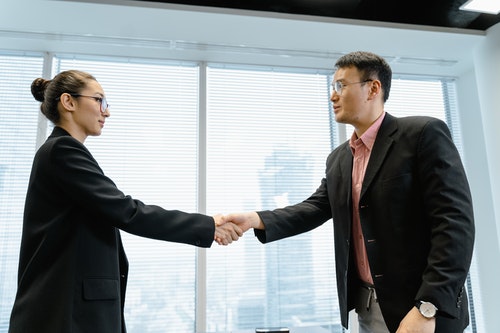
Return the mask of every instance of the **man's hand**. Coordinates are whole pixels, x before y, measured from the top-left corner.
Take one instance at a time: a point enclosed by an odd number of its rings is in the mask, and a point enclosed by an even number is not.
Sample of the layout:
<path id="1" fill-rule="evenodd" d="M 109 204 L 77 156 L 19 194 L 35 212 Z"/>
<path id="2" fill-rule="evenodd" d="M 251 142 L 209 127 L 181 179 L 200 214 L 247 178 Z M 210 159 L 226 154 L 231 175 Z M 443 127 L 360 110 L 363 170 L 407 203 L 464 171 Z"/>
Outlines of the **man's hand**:
<path id="1" fill-rule="evenodd" d="M 222 217 L 222 220 L 227 223 L 228 222 L 236 224 L 244 233 L 251 228 L 258 229 L 265 229 L 265 226 L 259 216 L 256 212 L 242 212 L 240 213 L 234 213 L 228 214 Z"/>
<path id="2" fill-rule="evenodd" d="M 238 240 L 243 234 L 243 232 L 240 227 L 232 223 L 226 223 L 222 218 L 222 214 L 218 214 L 213 216 L 215 223 L 215 229 L 214 240 L 220 245 L 227 245 L 231 243 Z"/>
<path id="3" fill-rule="evenodd" d="M 435 333 L 435 326 L 436 318 L 425 318 L 419 311 L 416 307 L 413 307 L 403 319 L 400 324 L 396 333 Z"/>

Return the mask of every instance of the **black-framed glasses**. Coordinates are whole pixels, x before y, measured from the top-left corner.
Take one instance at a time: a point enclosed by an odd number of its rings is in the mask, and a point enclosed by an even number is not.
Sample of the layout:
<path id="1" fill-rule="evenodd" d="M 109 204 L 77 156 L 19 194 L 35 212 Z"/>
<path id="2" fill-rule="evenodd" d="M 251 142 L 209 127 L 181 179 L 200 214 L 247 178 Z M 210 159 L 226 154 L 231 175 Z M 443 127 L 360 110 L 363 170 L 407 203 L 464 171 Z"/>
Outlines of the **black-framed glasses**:
<path id="1" fill-rule="evenodd" d="M 356 82 L 349 83 L 345 83 L 341 81 L 336 81 L 332 83 L 332 87 L 335 92 L 336 92 L 340 97 L 342 93 L 342 89 L 346 86 L 356 84 L 362 84 L 373 81 L 373 79 L 367 79 L 367 80 Z"/>
<path id="2" fill-rule="evenodd" d="M 76 94 L 69 94 L 72 96 L 76 98 L 81 97 L 93 98 L 93 99 L 99 103 L 100 103 L 100 109 L 101 113 L 107 112 L 105 111 L 108 110 L 110 106 L 107 102 L 106 98 L 104 97 L 92 96 L 88 95 Z"/>

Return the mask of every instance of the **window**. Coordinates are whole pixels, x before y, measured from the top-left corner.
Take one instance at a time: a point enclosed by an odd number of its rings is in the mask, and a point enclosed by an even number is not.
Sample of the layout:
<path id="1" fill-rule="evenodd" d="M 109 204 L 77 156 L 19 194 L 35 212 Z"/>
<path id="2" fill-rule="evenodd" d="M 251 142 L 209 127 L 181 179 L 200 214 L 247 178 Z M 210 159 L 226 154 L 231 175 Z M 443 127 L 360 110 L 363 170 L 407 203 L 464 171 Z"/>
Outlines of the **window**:
<path id="1" fill-rule="evenodd" d="M 17 284 L 17 273 L 19 249 L 22 226 L 22 217 L 26 189 L 30 172 L 32 160 L 36 147 L 39 109 L 38 104 L 33 98 L 30 91 L 30 86 L 33 79 L 42 75 L 43 57 L 39 54 L 24 55 L 0 53 L 0 117 L 0 296 L 0 332 L 7 332 L 8 322 Z"/>
<path id="2" fill-rule="evenodd" d="M 328 110 L 329 92 L 329 76 L 325 73 L 298 73 L 280 72 L 276 69 L 264 71 L 258 70 L 210 67 L 208 71 L 207 144 L 207 206 L 209 211 L 223 212 L 271 209 L 302 201 L 315 190 L 324 174 L 326 157 L 332 148 L 330 139 L 332 135 Z M 332 328 L 332 332 L 341 332 L 336 290 L 332 223 L 325 223 L 322 227 L 298 236 L 265 245 L 258 242 L 251 231 L 229 248 L 221 247 L 208 251 L 207 280 L 207 314 L 210 332 L 235 332 L 263 327 L 327 326 Z"/>
<path id="3" fill-rule="evenodd" d="M 105 172 L 126 193 L 149 204 L 156 204 L 166 208 L 211 214 L 245 210 L 270 209 L 303 200 L 316 189 L 324 173 L 325 159 L 331 149 L 348 138 L 353 131 L 332 121 L 329 101 L 331 73 L 321 71 L 176 61 L 154 61 L 142 59 L 102 58 L 59 55 L 54 57 L 0 53 L 0 233 L 0 333 L 6 333 L 16 288 L 18 259 L 25 191 L 37 142 L 46 140 L 45 123 L 29 90 L 32 80 L 43 75 L 42 68 L 52 68 L 51 76 L 60 71 L 75 68 L 90 72 L 99 80 L 107 95 L 111 114 L 100 138 L 88 138 L 86 144 Z M 321 327 L 332 333 L 341 332 L 336 292 L 332 223 L 327 223 L 311 232 L 262 246 L 250 231 L 239 241 L 227 247 L 214 246 L 206 250 L 182 244 L 160 242 L 122 233 L 130 265 L 130 274 L 126 302 L 126 320 L 129 333 L 177 331 L 182 332 L 247 332 L 259 326 Z M 453 82 L 439 79 L 396 78 L 386 108 L 395 115 L 431 113 L 455 128 Z M 468 332 L 475 332 L 473 320 Z"/>
<path id="4" fill-rule="evenodd" d="M 127 194 L 148 204 L 156 204 L 168 209 L 176 209 L 197 213 L 197 185 L 198 67 L 193 63 L 173 63 L 101 61 L 60 57 L 55 60 L 55 73 L 76 68 L 93 74 L 103 87 L 110 105 L 110 116 L 100 137 L 88 137 L 86 144 L 106 174 Z M 195 323 L 195 305 L 196 247 L 142 238 L 121 232 L 130 267 L 126 301 L 126 318 L 128 331 L 137 333 L 174 331 L 193 332 Z"/>

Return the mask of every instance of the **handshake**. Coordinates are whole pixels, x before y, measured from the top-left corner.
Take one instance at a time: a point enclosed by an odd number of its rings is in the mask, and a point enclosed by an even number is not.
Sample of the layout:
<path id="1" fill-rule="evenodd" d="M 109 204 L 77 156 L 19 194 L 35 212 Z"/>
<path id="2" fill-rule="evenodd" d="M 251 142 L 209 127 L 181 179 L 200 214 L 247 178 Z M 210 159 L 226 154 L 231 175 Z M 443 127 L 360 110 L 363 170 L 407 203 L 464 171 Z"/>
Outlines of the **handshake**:
<path id="1" fill-rule="evenodd" d="M 251 228 L 258 229 L 264 229 L 264 225 L 258 214 L 255 212 L 244 212 L 240 213 L 233 213 L 225 215 L 219 214 L 213 216 L 215 223 L 215 231 L 214 240 L 220 245 L 227 245 L 239 239 L 245 232 Z"/>

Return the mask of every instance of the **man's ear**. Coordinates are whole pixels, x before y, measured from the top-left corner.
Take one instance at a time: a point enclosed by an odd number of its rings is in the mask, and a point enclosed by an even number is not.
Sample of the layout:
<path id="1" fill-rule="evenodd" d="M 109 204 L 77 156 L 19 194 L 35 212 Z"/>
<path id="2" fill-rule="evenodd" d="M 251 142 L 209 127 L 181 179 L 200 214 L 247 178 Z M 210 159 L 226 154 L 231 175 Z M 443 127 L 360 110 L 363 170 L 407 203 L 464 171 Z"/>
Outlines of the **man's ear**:
<path id="1" fill-rule="evenodd" d="M 369 99 L 373 99 L 374 98 L 382 92 L 381 83 L 379 80 L 373 80 L 371 82 L 369 94 Z"/>
<path id="2" fill-rule="evenodd" d="M 76 105 L 75 100 L 71 95 L 67 93 L 63 93 L 60 97 L 60 100 L 62 105 L 64 109 L 70 112 L 74 111 L 76 109 Z"/>

